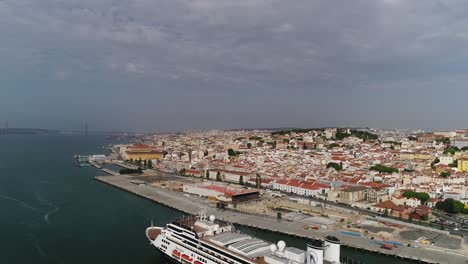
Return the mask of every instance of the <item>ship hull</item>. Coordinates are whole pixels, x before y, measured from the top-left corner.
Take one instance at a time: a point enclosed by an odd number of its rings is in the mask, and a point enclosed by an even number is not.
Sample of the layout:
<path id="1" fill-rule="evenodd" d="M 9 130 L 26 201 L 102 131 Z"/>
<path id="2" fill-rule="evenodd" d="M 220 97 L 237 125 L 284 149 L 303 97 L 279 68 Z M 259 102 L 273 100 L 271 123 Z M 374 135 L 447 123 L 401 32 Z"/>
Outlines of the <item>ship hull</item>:
<path id="1" fill-rule="evenodd" d="M 176 260 L 159 249 L 155 247 L 160 256 L 160 261 L 162 261 L 157 263 L 170 264 L 178 264 L 182 263 Z"/>

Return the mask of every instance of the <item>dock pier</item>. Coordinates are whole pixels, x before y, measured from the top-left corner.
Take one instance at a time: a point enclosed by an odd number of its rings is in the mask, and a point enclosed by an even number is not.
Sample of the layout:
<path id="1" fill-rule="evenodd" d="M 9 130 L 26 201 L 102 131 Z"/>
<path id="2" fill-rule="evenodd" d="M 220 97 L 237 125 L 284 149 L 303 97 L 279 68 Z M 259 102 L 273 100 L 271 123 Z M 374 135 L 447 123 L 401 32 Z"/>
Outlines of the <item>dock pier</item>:
<path id="1" fill-rule="evenodd" d="M 188 197 L 180 193 L 159 188 L 153 186 L 130 183 L 131 176 L 125 175 L 117 175 L 115 176 L 96 176 L 95 179 L 101 182 L 147 199 L 187 214 L 195 215 L 202 211 L 208 214 L 216 215 L 218 219 L 244 226 L 257 229 L 276 232 L 299 238 L 321 238 L 327 235 L 331 235 L 339 238 L 343 246 L 359 250 L 401 259 L 411 260 L 420 263 L 461 264 L 466 264 L 468 259 L 464 254 L 447 250 L 436 251 L 429 248 L 412 248 L 403 246 L 389 250 L 383 249 L 369 243 L 369 239 L 362 237 L 347 236 L 340 233 L 339 230 L 327 229 L 304 232 L 303 223 L 282 221 L 275 219 L 214 208 L 207 200 L 192 196 Z"/>

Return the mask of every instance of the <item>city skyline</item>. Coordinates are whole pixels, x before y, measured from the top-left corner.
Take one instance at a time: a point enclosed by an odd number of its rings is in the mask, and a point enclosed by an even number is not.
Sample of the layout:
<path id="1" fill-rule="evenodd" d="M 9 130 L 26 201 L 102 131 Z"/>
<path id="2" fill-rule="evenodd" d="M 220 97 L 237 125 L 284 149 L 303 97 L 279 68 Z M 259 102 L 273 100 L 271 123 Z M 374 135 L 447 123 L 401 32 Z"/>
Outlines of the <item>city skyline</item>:
<path id="1" fill-rule="evenodd" d="M 328 1 L 297 1 L 292 5 L 283 1 L 254 0 L 246 1 L 189 1 L 183 0 L 161 1 L 86 1 L 74 2 L 18 0 L 0 1 L 0 25 L 2 40 L 0 68 L 1 72 L 0 121 L 8 120 L 11 127 L 31 127 L 72 130 L 82 128 L 87 121 L 91 130 L 170 131 L 217 128 L 222 129 L 284 127 L 358 127 L 443 129 L 466 127 L 468 110 L 464 105 L 468 94 L 465 73 L 468 45 L 465 31 L 468 20 L 462 15 L 468 4 L 457 1 L 435 1 L 413 2 L 398 0 L 358 1 L 335 3 Z"/>

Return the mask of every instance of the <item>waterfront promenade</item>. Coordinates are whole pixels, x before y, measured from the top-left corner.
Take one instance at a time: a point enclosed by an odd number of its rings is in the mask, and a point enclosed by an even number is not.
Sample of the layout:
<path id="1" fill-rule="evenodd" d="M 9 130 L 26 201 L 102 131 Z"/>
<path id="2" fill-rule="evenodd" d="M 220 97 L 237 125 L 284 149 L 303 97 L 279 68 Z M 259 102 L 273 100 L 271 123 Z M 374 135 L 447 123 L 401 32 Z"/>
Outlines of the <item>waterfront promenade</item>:
<path id="1" fill-rule="evenodd" d="M 180 193 L 147 185 L 138 185 L 130 182 L 131 176 L 119 175 L 117 176 L 99 176 L 95 177 L 97 180 L 164 205 L 168 206 L 188 214 L 197 214 L 202 211 L 208 214 L 214 214 L 219 219 L 246 226 L 278 232 L 294 236 L 308 238 L 308 237 L 319 238 L 328 235 L 332 235 L 338 237 L 343 245 L 354 248 L 374 252 L 377 254 L 394 255 L 395 257 L 411 259 L 428 263 L 455 264 L 468 263 L 468 252 L 464 252 L 451 250 L 443 250 L 439 248 L 429 246 L 425 248 L 412 248 L 403 246 L 389 250 L 381 249 L 379 246 L 370 244 L 370 240 L 366 238 L 347 236 L 340 233 L 339 230 L 326 229 L 322 229 L 314 231 L 302 229 L 304 224 L 299 222 L 279 221 L 275 219 L 263 217 L 259 215 L 253 215 L 217 209 L 210 205 L 208 200 L 193 196 L 187 196 Z"/>

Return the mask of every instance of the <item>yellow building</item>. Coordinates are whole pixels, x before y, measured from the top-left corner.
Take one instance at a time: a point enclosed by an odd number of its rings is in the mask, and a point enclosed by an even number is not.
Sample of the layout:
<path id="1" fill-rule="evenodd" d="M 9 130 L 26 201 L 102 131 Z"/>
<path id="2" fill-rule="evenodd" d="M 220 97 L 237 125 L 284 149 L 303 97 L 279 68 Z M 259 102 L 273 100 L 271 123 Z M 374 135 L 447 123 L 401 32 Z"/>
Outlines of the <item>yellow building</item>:
<path id="1" fill-rule="evenodd" d="M 427 153 L 417 153 L 414 155 L 414 159 L 421 160 L 430 160 L 434 159 L 433 156 Z"/>
<path id="2" fill-rule="evenodd" d="M 127 159 L 140 160 L 138 159 L 145 160 L 161 160 L 163 157 L 163 152 L 159 151 L 153 147 L 151 146 L 141 144 L 137 144 L 130 147 L 126 150 Z"/>
<path id="3" fill-rule="evenodd" d="M 468 157 L 463 157 L 459 159 L 458 160 L 458 171 L 463 172 L 468 172 Z"/>
<path id="4" fill-rule="evenodd" d="M 413 160 L 415 158 L 415 154 L 412 152 L 401 152 L 400 155 L 400 159 L 405 160 Z"/>

